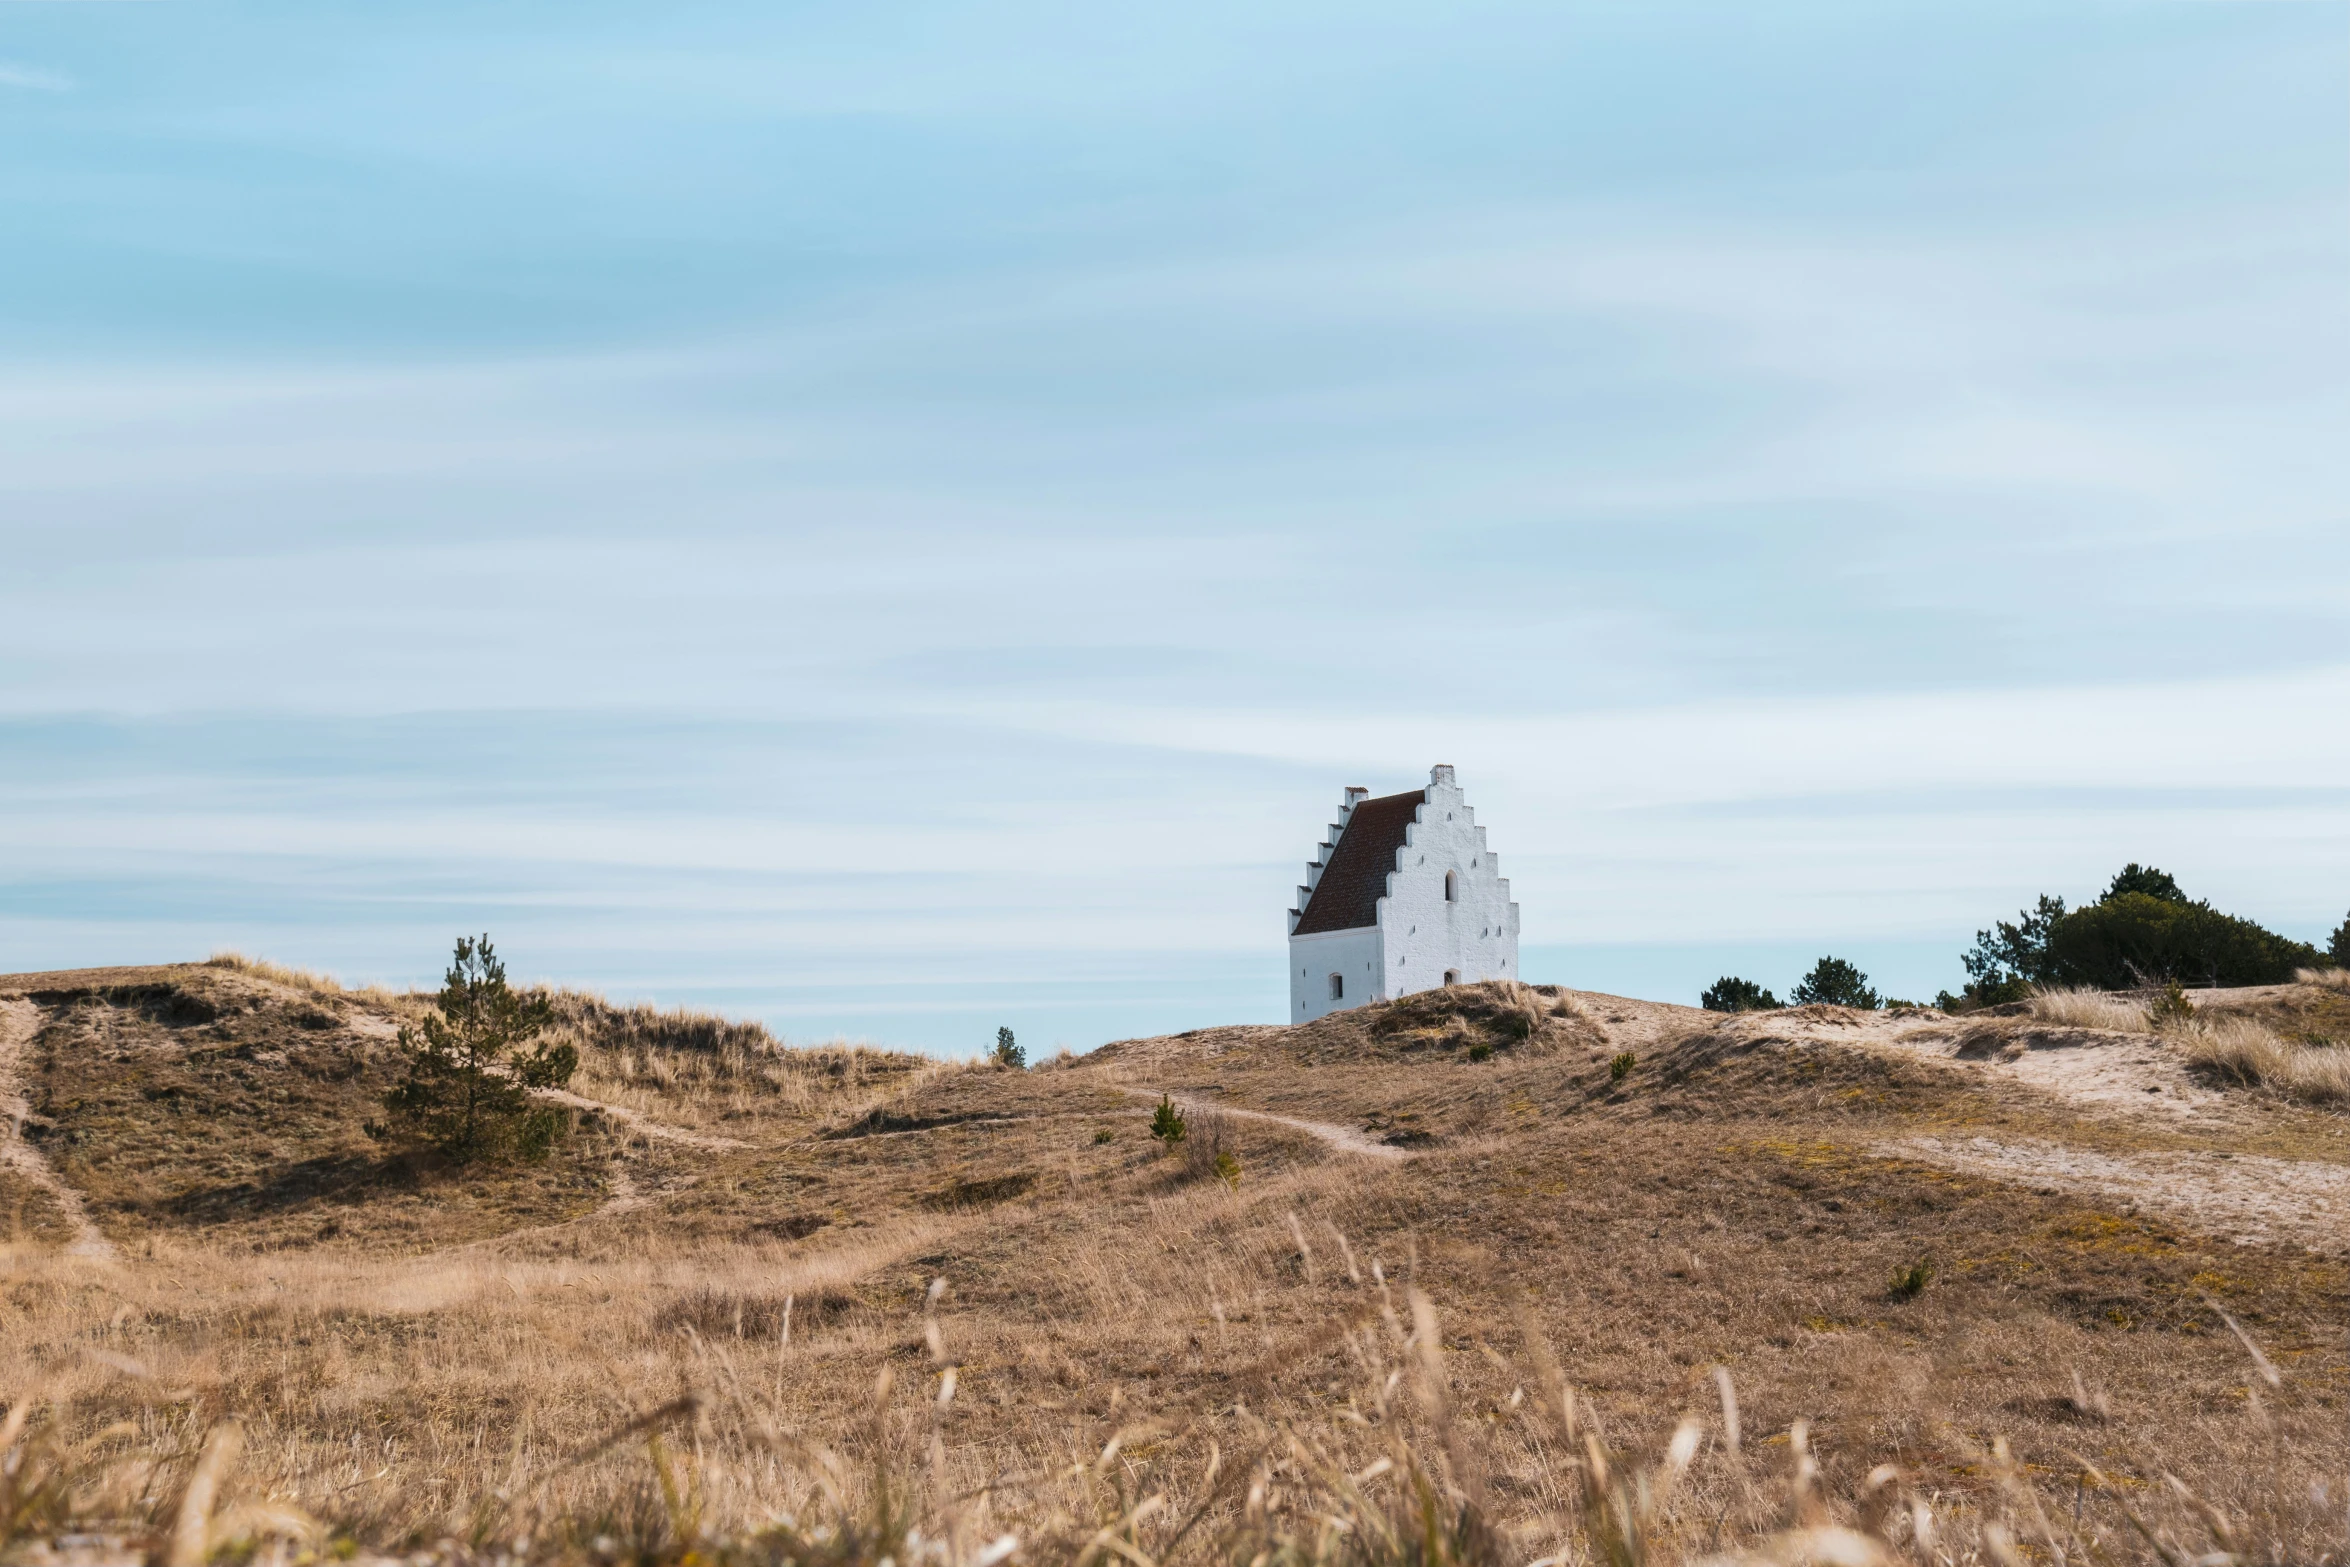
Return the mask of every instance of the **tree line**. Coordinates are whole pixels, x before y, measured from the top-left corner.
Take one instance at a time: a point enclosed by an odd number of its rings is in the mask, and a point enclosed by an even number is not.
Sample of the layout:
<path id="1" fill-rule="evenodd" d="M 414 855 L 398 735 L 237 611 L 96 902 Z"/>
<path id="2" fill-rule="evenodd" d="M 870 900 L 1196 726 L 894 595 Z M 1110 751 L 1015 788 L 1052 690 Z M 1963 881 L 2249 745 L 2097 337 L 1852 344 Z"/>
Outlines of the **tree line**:
<path id="1" fill-rule="evenodd" d="M 1960 958 L 1967 977 L 1960 992 L 1941 991 L 1933 1004 L 1952 1013 L 2018 1001 L 2043 988 L 2080 987 L 2108 990 L 2256 985 L 2290 982 L 2299 970 L 2350 966 L 2350 915 L 2333 933 L 2326 948 L 2297 941 L 2187 895 L 2171 874 L 2133 862 L 2123 868 L 2094 902 L 2071 908 L 2062 896 L 2042 895 L 2012 921 L 1995 921 Z M 1821 1002 L 1867 1009 L 1904 1003 L 1880 999 L 1857 966 L 1825 956 L 1791 993 L 1791 1005 Z M 1732 1013 L 1780 1006 L 1772 991 L 1739 976 L 1724 976 L 1703 992 L 1700 1003 L 1708 1010 Z"/>

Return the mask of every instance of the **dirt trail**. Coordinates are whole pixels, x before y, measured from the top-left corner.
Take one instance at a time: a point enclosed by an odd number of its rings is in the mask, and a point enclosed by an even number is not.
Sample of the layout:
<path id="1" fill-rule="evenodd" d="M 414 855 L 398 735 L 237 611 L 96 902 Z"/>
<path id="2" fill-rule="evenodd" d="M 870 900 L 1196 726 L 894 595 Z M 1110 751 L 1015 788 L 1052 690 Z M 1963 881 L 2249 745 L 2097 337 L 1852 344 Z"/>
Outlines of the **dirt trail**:
<path id="1" fill-rule="evenodd" d="M 1341 1151 L 1380 1160 L 1399 1160 L 1411 1157 L 1409 1150 L 1379 1142 L 1352 1128 L 1178 1095 L 1170 1095 L 1176 1105 L 1187 1113 L 1210 1113 L 1274 1123 L 1308 1134 Z M 1145 1097 L 1155 1097 L 1138 1090 L 1127 1091 Z"/>
<path id="2" fill-rule="evenodd" d="M 50 1194 L 75 1235 L 65 1248 L 65 1254 L 109 1262 L 116 1259 L 115 1248 L 90 1221 L 80 1195 L 59 1178 L 37 1147 L 23 1137 L 23 1121 L 30 1110 L 19 1089 L 23 1053 L 38 1032 L 44 1017 L 40 1006 L 28 999 L 0 999 L 0 1117 L 6 1118 L 5 1140 L 0 1142 L 0 1164 Z"/>
<path id="3" fill-rule="evenodd" d="M 577 1109 L 596 1111 L 615 1120 L 632 1132 L 652 1140 L 665 1141 L 709 1151 L 722 1151 L 751 1146 L 738 1139 L 687 1130 L 655 1121 L 634 1110 L 560 1089 L 543 1088 L 533 1090 L 534 1096 Z"/>
<path id="4" fill-rule="evenodd" d="M 648 1200 L 638 1189 L 625 1164 L 615 1163 L 610 1178 L 610 1194 L 605 1202 L 586 1217 L 592 1219 L 611 1217 L 645 1206 Z"/>
<path id="5" fill-rule="evenodd" d="M 2167 1215 L 2208 1233 L 2250 1245 L 2287 1238 L 2330 1253 L 2350 1250 L 2350 1166 L 2211 1152 L 2173 1152 L 2112 1156 L 2045 1142 L 2000 1142 L 1989 1138 L 1947 1139 L 1928 1137 L 1877 1144 L 1876 1151 L 2016 1184 L 2055 1186 L 2088 1191 Z"/>

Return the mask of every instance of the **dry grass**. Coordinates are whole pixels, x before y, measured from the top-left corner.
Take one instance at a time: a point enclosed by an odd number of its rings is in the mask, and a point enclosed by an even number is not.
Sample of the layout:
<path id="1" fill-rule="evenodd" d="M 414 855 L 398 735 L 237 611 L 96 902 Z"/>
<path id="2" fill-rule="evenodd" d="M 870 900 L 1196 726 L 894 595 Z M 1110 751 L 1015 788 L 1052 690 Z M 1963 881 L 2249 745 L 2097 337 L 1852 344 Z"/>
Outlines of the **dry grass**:
<path id="1" fill-rule="evenodd" d="M 940 1280 L 877 1310 L 870 1283 L 949 1235 L 948 1224 L 908 1225 L 820 1257 L 738 1256 L 716 1269 L 664 1250 L 633 1264 L 453 1257 L 407 1271 L 289 1266 L 267 1277 L 175 1256 L 180 1282 L 107 1280 L 20 1263 L 16 1284 L 42 1283 L 28 1331 L 87 1345 L 15 1395 L 0 1449 L 18 1445 L 4 1539 L 105 1526 L 158 1547 L 199 1540 L 190 1560 L 267 1535 L 571 1559 L 983 1563 L 1007 1539 L 1021 1562 L 1286 1562 L 1381 1567 L 1673 1562 L 1730 1553 L 1849 1562 L 2005 1560 L 2017 1539 L 2049 1558 L 2135 1559 L 2150 1538 L 2177 1557 L 2217 1549 L 2248 1560 L 2304 1560 L 2336 1524 L 2302 1475 L 2331 1457 L 2294 1413 L 2295 1386 L 2255 1349 L 2243 1375 L 2264 1389 L 2247 1437 L 2276 1483 L 2157 1487 L 2148 1478 L 2209 1459 L 2145 1449 L 2146 1432 L 2076 1368 L 2041 1399 L 2098 1457 L 2022 1459 L 2005 1437 L 1972 1442 L 1927 1406 L 1914 1433 L 1784 1418 L 1729 1370 L 1697 1363 L 1676 1397 L 1645 1404 L 1569 1379 L 1530 1309 L 1443 1324 L 1435 1299 L 1332 1227 L 1279 1226 L 1212 1188 L 1145 1226 L 1138 1240 L 1189 1240 L 1195 1275 L 1137 1291 L 1106 1275 L 1062 1277 L 1064 1319 L 1015 1335 Z M 1179 1395 L 1120 1400 L 1126 1335 L 1205 1296 L 1193 1351 L 1229 1365 L 1239 1401 L 1213 1414 Z M 173 1342 L 190 1291 L 244 1330 L 201 1351 Z M 1905 1373 L 1862 1348 L 1816 1392 Z M 1314 1310 L 1268 1318 L 1265 1298 L 1285 1273 Z M 617 1339 L 581 1320 L 598 1299 L 641 1324 Z M 1086 1307 L 1126 1308 L 1090 1332 L 1069 1332 Z M 207 1494 L 191 1521 L 189 1473 L 209 1466 Z M 221 1430 L 241 1436 L 241 1471 L 221 1459 Z M 457 1365 L 434 1352 L 455 1333 L 470 1349 Z M 1039 1389 L 1007 1410 L 1005 1378 Z M 1201 1219 L 1230 1239 L 1197 1250 Z"/>
<path id="2" fill-rule="evenodd" d="M 711 1050 L 682 1052 L 653 1045 L 608 1046 L 575 1038 L 580 1054 L 580 1069 L 571 1086 L 585 1096 L 688 1126 L 729 1128 L 770 1119 L 802 1120 L 862 1111 L 882 1099 L 909 1092 L 931 1077 L 968 1068 L 921 1057 L 845 1044 L 795 1049 L 773 1042 L 749 1048 L 730 1042 Z"/>
<path id="3" fill-rule="evenodd" d="M 2330 967 L 2319 969 L 2303 969 L 2296 972 L 2296 981 L 2304 985 L 2339 990 L 2350 991 L 2350 968 L 2340 967 Z"/>
<path id="4" fill-rule="evenodd" d="M 1244 1167 L 1240 1160 L 1241 1137 L 1238 1119 L 1209 1109 L 1188 1114 L 1184 1138 L 1174 1148 L 1181 1179 L 1187 1182 L 1220 1181 L 1236 1187 L 1244 1175 Z"/>
<path id="5" fill-rule="evenodd" d="M 2310 1045 L 2287 1040 L 2253 1017 L 2221 1015 L 2188 1018 L 2164 1031 L 2192 1064 L 2224 1080 L 2246 1086 L 2263 1087 L 2307 1103 L 2330 1105 L 2350 1104 L 2350 1049 L 2329 1045 Z"/>
<path id="6" fill-rule="evenodd" d="M 2065 1026 L 2122 1032 L 2143 1032 L 2150 1028 L 2147 1007 L 2142 1001 L 2092 988 L 2049 988 L 2030 997 L 2029 1014 L 2036 1019 Z"/>
<path id="7" fill-rule="evenodd" d="M 931 1058 L 840 1042 L 817 1046 L 789 1046 L 760 1023 L 732 1020 L 695 1009 L 613 1005 L 599 996 L 573 991 L 549 992 L 557 1018 L 556 1036 L 576 1045 L 581 1067 L 571 1087 L 585 1096 L 687 1126 L 731 1132 L 772 1120 L 801 1121 L 861 1112 L 882 1099 L 912 1091 L 933 1075 L 963 1069 Z"/>
<path id="8" fill-rule="evenodd" d="M 238 1420 L 243 1450 L 201 1524 L 205 1549 L 315 1518 L 318 1534 L 463 1557 L 974 1567 L 1009 1534 L 1014 1564 L 1440 1567 L 1689 1561 L 1741 1550 L 1971 1564 L 2025 1541 L 2034 1560 L 2142 1557 L 2130 1511 L 2183 1558 L 2217 1549 L 2207 1506 L 2248 1559 L 2313 1560 L 2339 1546 L 2339 1425 L 2350 1378 L 2336 1327 L 2350 1297 L 2338 1259 L 2206 1238 L 2057 1191 L 1979 1181 L 1869 1151 L 1925 1117 L 1982 1125 L 1999 1113 L 1949 1071 L 1712 1027 L 1640 1045 L 1639 1071 L 1608 1081 L 1610 1008 L 1541 1006 L 1521 1040 L 1522 995 L 1447 995 L 1447 1010 L 1381 1036 L 1375 1008 L 1307 1028 L 1204 1031 L 1045 1071 L 764 1068 L 762 1053 L 609 1036 L 610 1079 L 667 1122 L 688 1125 L 746 1094 L 724 1151 L 685 1150 L 615 1130 L 579 1140 L 564 1171 L 421 1171 L 324 1194 L 298 1184 L 371 1090 L 361 1016 L 257 987 L 184 999 L 158 985 L 50 1001 L 33 1062 L 59 1167 L 147 1196 L 101 1213 L 123 1261 L 100 1267 L 28 1238 L 0 1255 L 0 1394 L 42 1456 L 10 1465 L 19 1537 L 94 1522 L 166 1556 L 209 1433 Z M 1189 1179 L 1144 1128 L 1159 1091 L 1197 1102 L 1191 1133 L 1234 1154 L 1242 1180 Z M 1353 1156 L 1219 1104 L 1369 1129 L 1416 1150 L 1406 1161 Z M 121 1144 L 174 1128 L 173 1115 L 203 1124 L 162 1163 Z M 2275 1382 L 2246 1357 L 2214 1301 L 2263 1345 Z M 243 1186 L 275 1194 L 258 1218 L 217 1195 Z M 1925 1259 L 1931 1282 L 1903 1297 L 1886 1282 Z M 1735 1439 L 1714 1368 L 1728 1367 L 1741 1411 Z"/>
<path id="9" fill-rule="evenodd" d="M 224 969 L 324 998 L 361 1000 L 376 1005 L 413 1004 L 419 999 L 412 994 L 393 991 L 384 986 L 372 985 L 355 989 L 347 987 L 332 975 L 287 966 L 224 949 L 214 953 L 205 962 L 204 967 Z"/>

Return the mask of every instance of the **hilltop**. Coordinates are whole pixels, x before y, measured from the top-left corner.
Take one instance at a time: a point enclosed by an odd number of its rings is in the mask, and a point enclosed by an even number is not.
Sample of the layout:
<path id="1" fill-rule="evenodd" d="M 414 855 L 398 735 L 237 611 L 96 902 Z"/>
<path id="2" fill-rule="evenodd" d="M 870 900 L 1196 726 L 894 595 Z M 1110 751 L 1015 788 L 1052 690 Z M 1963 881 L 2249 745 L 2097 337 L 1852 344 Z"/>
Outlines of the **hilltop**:
<path id="1" fill-rule="evenodd" d="M 2168 1471 L 2280 1554 L 2315 1555 L 2337 1531 L 2345 1359 L 2338 1328 L 2350 1299 L 2350 1128 L 2319 1077 L 2253 1071 L 2205 1037 L 2245 1029 L 2325 1065 L 2350 1033 L 2350 992 L 2323 982 L 2197 994 L 2204 1042 L 2149 1031 L 2135 1002 L 2064 996 L 1968 1016 L 1816 1007 L 1732 1015 L 1521 984 L 1435 991 L 1298 1025 L 1204 1029 L 1013 1070 L 845 1047 L 788 1049 L 756 1026 L 556 995 L 583 1066 L 564 1096 L 578 1128 L 545 1165 L 455 1170 L 381 1148 L 360 1131 L 392 1077 L 394 1038 L 428 1001 L 238 962 L 0 977 L 0 1087 L 24 1129 L 0 1163 L 0 1210 L 14 1214 L 0 1387 L 39 1398 L 59 1439 L 129 1422 L 90 1455 L 80 1500 L 24 1516 L 170 1522 L 191 1453 L 230 1416 L 244 1432 L 238 1492 L 383 1549 L 445 1538 L 601 1555 L 675 1552 L 696 1537 L 871 1503 L 886 1455 L 902 1449 L 957 1560 L 1009 1529 L 1032 1557 L 1075 1553 L 1104 1525 L 1141 1559 L 1343 1513 L 1356 1540 L 1395 1478 L 1339 1483 L 1382 1453 L 1428 1464 L 1497 1561 L 1594 1550 L 1593 1479 L 1562 1432 L 1551 1358 L 1618 1462 L 1654 1463 L 1684 1413 L 1701 1436 L 1686 1479 L 1641 1525 L 1659 1554 L 1697 1554 L 1798 1521 L 1841 1520 L 1916 1552 L 1912 1499 L 1962 1543 L 1994 1523 L 2029 1533 L 2032 1476 L 2112 1550 L 2136 1549 L 2122 1504 L 2200 1550 L 2211 1524 L 2160 1481 Z M 659 1429 L 695 1455 L 692 1522 L 660 1487 Z M 1161 1097 L 1188 1119 L 1174 1152 L 1149 1134 Z M 1714 1367 L 1734 1385 L 1743 1445 L 1734 1449 Z"/>

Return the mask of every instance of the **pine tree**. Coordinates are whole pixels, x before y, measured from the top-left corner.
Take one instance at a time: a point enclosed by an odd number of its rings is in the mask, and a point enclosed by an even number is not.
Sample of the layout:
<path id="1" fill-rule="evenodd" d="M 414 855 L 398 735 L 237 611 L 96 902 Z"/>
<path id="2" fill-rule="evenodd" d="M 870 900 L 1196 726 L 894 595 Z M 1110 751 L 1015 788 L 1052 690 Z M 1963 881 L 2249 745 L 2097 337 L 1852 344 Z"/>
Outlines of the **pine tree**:
<path id="1" fill-rule="evenodd" d="M 1152 1136 L 1171 1146 L 1184 1140 L 1187 1132 L 1186 1117 L 1168 1095 L 1164 1095 L 1154 1111 L 1151 1129 Z"/>
<path id="2" fill-rule="evenodd" d="M 2166 902 L 2184 904 L 2191 903 L 2172 875 L 2157 868 L 2130 862 L 2112 880 L 2100 901 L 2109 901 L 2126 893 L 2138 893 Z"/>
<path id="3" fill-rule="evenodd" d="M 1007 1026 L 999 1026 L 993 1058 L 998 1065 L 1015 1069 L 1026 1069 L 1025 1050 L 1017 1044 L 1013 1030 Z"/>
<path id="4" fill-rule="evenodd" d="M 568 1126 L 568 1119 L 553 1106 L 532 1103 L 530 1089 L 563 1087 L 578 1067 L 577 1051 L 570 1043 L 532 1044 L 554 1021 L 547 997 L 519 995 L 509 987 L 504 967 L 486 934 L 478 939 L 460 937 L 433 1015 L 400 1032 L 399 1043 L 406 1056 L 406 1075 L 383 1099 L 391 1125 L 368 1124 L 370 1135 L 387 1139 L 402 1135 L 429 1145 L 454 1162 L 544 1159 Z"/>
<path id="5" fill-rule="evenodd" d="M 1878 994 L 1869 987 L 1866 975 L 1853 964 L 1835 957 L 1823 957 L 1790 994 L 1794 1005 L 1827 1004 L 1874 1010 L 1881 1003 Z"/>
<path id="6" fill-rule="evenodd" d="M 1735 976 L 1723 976 L 1701 994 L 1701 1007 L 1706 1010 L 1726 1013 L 1776 1009 L 1781 1005 L 1772 992 L 1757 983 Z"/>

